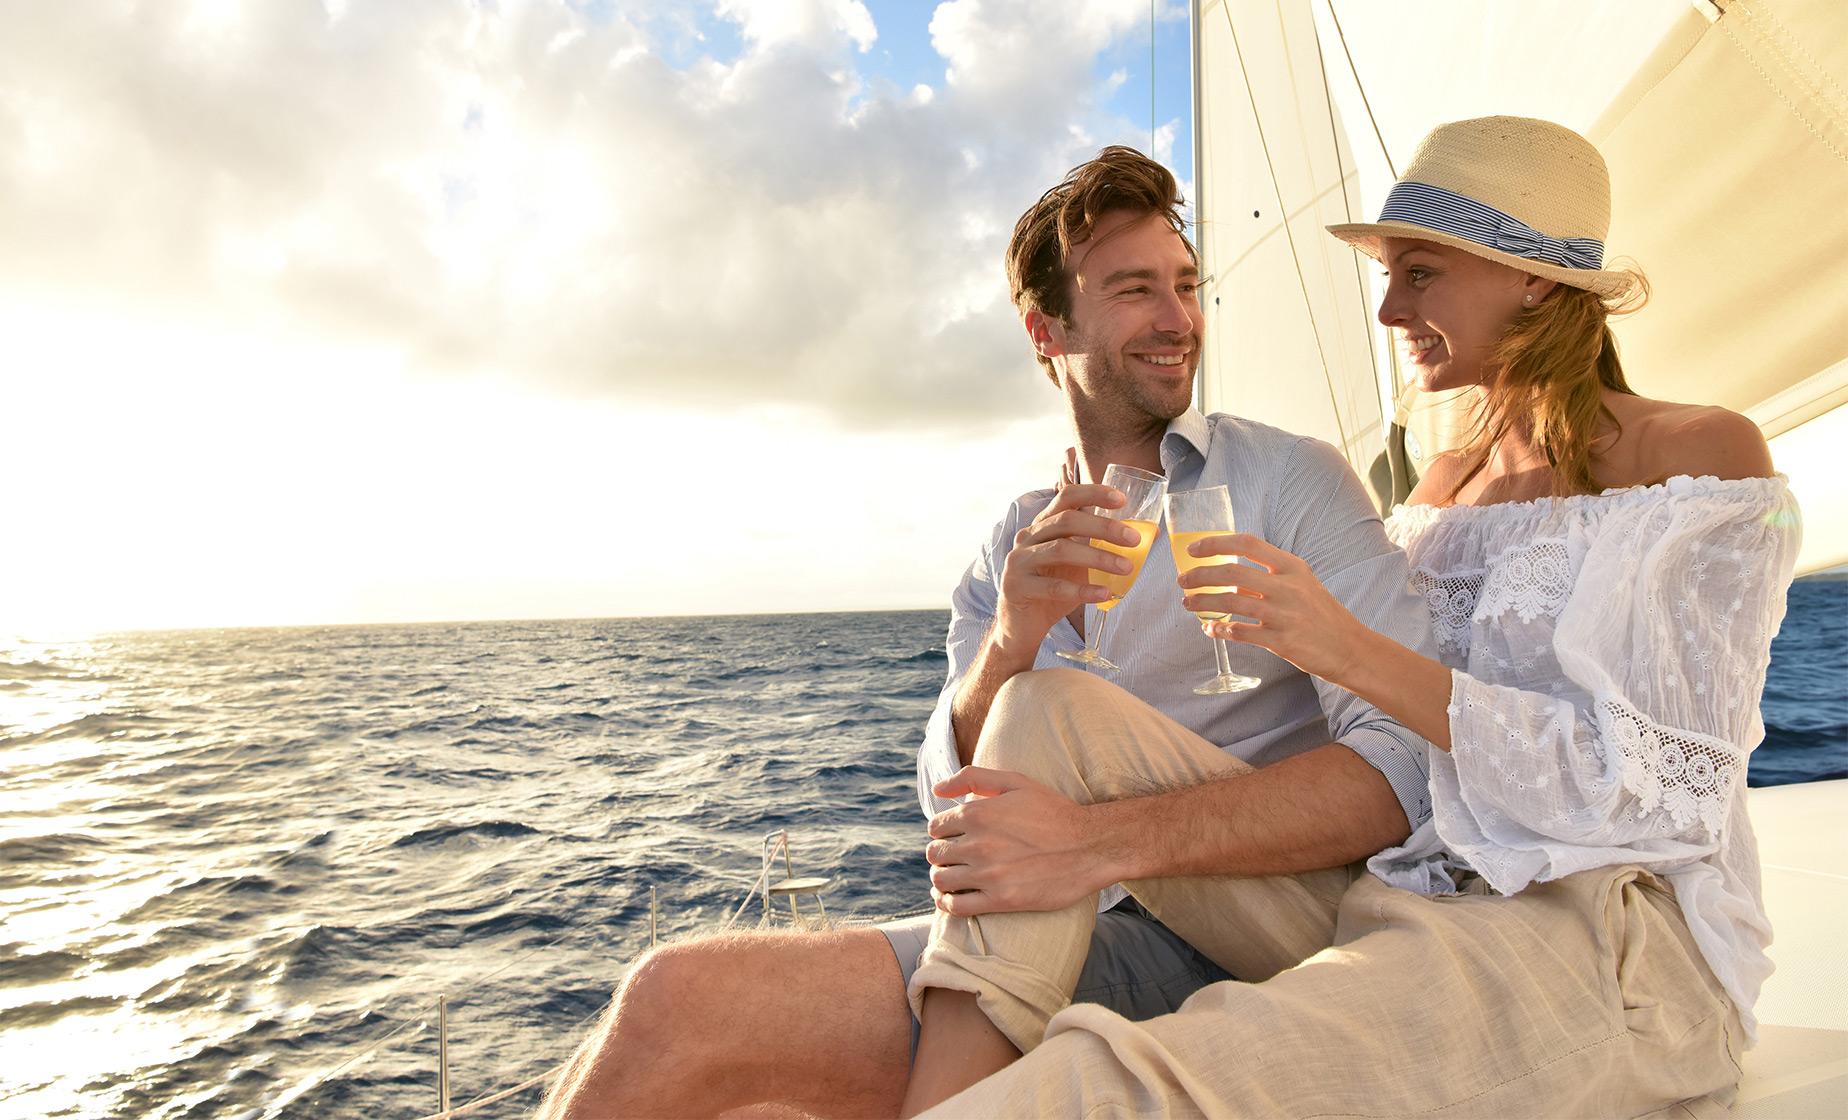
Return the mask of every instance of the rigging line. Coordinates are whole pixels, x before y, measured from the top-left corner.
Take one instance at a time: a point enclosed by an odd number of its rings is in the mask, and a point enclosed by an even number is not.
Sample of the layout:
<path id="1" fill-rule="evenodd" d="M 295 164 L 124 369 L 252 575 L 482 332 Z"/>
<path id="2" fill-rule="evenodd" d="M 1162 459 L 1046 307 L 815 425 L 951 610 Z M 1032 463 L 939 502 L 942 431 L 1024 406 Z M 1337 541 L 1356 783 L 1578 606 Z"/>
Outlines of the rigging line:
<path id="1" fill-rule="evenodd" d="M 475 1100 L 451 1109 L 420 1118 L 420 1120 L 450 1120 L 455 1117 L 460 1117 L 519 1094 L 543 1083 L 557 1074 L 564 1068 L 564 1062 L 528 1080 L 503 1091 Z"/>
<path id="2" fill-rule="evenodd" d="M 1157 0 L 1150 0 L 1150 68 L 1149 83 L 1150 105 L 1150 140 L 1149 157 L 1154 158 L 1156 143 L 1156 13 Z"/>
<path id="3" fill-rule="evenodd" d="M 1332 374 L 1315 316 L 1300 257 L 1295 242 L 1287 207 L 1283 199 L 1274 161 L 1272 157 L 1234 21 L 1229 2 L 1224 8 L 1229 29 L 1263 152 L 1272 181 L 1280 216 L 1291 252 L 1311 329 L 1321 363 L 1344 459 L 1349 455 L 1346 428 L 1334 391 Z"/>
<path id="4" fill-rule="evenodd" d="M 1317 57 L 1320 67 L 1331 140 L 1338 170 L 1345 220 L 1351 224 L 1354 220 L 1346 188 L 1346 169 L 1341 166 L 1341 146 L 1326 66 L 1320 40 L 1319 28 L 1311 16 L 1311 26 L 1313 31 Z M 1370 300 L 1360 253 L 1354 251 L 1351 256 L 1358 293 L 1363 311 L 1369 306 Z M 1378 396 L 1379 356 L 1375 331 L 1370 324 L 1366 334 L 1370 364 L 1374 372 L 1375 395 Z M 1395 363 L 1393 374 L 1395 391 L 1398 371 Z"/>
<path id="5" fill-rule="evenodd" d="M 395 1028 L 383 1035 L 368 1049 L 348 1059 L 320 1078 L 315 1084 L 324 1084 L 331 1081 L 355 1063 L 375 1053 L 394 1037 L 406 1029 L 414 1025 L 420 1030 L 428 1028 L 428 1020 L 416 1019 L 405 1019 Z"/>
<path id="6" fill-rule="evenodd" d="M 731 929 L 742 915 L 745 909 L 756 895 L 760 889 L 767 889 L 767 880 L 770 870 L 770 862 L 765 861 L 758 877 L 730 919 L 722 926 L 722 931 L 727 931 Z"/>
<path id="7" fill-rule="evenodd" d="M 1390 175 L 1396 181 L 1398 177 L 1395 165 L 1375 119 L 1364 85 L 1361 81 L 1332 0 L 1325 0 L 1331 19 L 1336 30 L 1352 75 L 1381 152 L 1387 163 Z"/>

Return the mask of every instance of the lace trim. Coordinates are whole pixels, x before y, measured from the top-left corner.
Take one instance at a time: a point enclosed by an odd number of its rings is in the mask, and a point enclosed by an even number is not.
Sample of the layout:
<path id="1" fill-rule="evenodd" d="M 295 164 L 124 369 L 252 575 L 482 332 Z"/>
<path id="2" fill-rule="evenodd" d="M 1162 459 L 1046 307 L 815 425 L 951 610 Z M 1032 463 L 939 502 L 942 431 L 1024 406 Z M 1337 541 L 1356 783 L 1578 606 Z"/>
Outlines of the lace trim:
<path id="1" fill-rule="evenodd" d="M 1660 726 L 1620 701 L 1605 699 L 1597 703 L 1597 716 L 1605 741 L 1616 746 L 1622 757 L 1624 787 L 1637 797 L 1644 815 L 1659 809 L 1667 812 L 1678 828 L 1685 829 L 1698 820 L 1711 836 L 1720 834 L 1735 781 L 1744 772 L 1741 753 L 1723 741 L 1692 732 Z"/>
<path id="2" fill-rule="evenodd" d="M 1460 651 L 1467 650 L 1470 622 L 1484 583 L 1485 573 L 1479 570 L 1461 572 L 1442 576 L 1428 568 L 1419 567 L 1412 571 L 1412 588 L 1426 601 L 1435 634 L 1442 648 Z"/>
<path id="3" fill-rule="evenodd" d="M 1570 595 L 1574 582 L 1570 553 L 1565 539 L 1549 538 L 1506 550 L 1491 563 L 1484 585 L 1479 614 L 1485 619 L 1496 618 L 1510 610 L 1517 612 L 1524 623 L 1541 616 L 1557 617 Z"/>

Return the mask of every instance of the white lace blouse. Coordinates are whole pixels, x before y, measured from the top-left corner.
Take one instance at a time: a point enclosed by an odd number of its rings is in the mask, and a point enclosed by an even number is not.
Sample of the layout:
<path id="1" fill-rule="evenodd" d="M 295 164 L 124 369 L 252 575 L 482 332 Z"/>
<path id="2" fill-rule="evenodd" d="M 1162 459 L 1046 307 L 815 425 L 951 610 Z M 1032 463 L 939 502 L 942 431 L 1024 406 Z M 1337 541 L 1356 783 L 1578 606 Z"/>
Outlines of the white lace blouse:
<path id="1" fill-rule="evenodd" d="M 1764 737 L 1760 706 L 1771 641 L 1782 619 L 1799 539 L 1798 511 L 1783 478 L 1733 480 L 1679 476 L 1663 484 L 1591 495 L 1474 507 L 1401 506 L 1386 523 L 1389 535 L 1408 552 L 1415 585 L 1430 607 L 1444 662 L 1452 668 L 1451 752 L 1431 751 L 1432 819 L 1400 847 L 1380 853 L 1369 866 L 1385 882 L 1428 894 L 1456 890 L 1456 873 L 1471 868 L 1502 895 L 1586 869 L 1627 863 L 1646 867 L 1671 882 L 1696 944 L 1754 1034 L 1753 1002 L 1771 968 L 1756 846 L 1744 805 L 1747 755 Z"/>

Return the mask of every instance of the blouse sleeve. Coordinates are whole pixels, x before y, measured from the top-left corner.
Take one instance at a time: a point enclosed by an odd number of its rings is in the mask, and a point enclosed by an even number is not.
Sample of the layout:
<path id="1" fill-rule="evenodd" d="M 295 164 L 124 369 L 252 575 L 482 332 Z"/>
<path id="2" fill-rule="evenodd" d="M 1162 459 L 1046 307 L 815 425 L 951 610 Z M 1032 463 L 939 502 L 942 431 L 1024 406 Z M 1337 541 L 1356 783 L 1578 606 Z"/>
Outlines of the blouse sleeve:
<path id="1" fill-rule="evenodd" d="M 1677 478 L 1662 492 L 1614 511 L 1565 546 L 1584 553 L 1576 581 L 1559 615 L 1552 642 L 1563 676 L 1556 694 L 1497 684 L 1455 670 L 1449 712 L 1453 751 L 1433 759 L 1434 820 L 1445 843 L 1503 894 L 1589 868 L 1632 862 L 1666 872 L 1706 857 L 1721 846 L 1745 780 L 1747 755 L 1764 738 L 1760 704 L 1772 639 L 1782 619 L 1799 539 L 1797 509 L 1782 479 L 1755 486 Z"/>

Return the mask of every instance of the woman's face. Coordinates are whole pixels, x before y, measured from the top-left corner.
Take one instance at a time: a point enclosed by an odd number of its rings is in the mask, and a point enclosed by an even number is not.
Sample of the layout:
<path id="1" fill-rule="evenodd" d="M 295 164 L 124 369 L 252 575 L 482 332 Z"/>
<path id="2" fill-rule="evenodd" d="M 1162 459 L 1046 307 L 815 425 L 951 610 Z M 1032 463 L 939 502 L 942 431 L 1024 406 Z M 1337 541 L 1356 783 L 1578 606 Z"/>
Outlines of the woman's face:
<path id="1" fill-rule="evenodd" d="M 1381 244 L 1389 283 L 1378 313 L 1379 321 L 1398 332 L 1402 356 L 1417 372 L 1417 384 L 1427 392 L 1481 384 L 1486 361 L 1508 326 L 1523 309 L 1537 304 L 1555 283 L 1445 245 L 1416 239 L 1384 238 Z"/>

